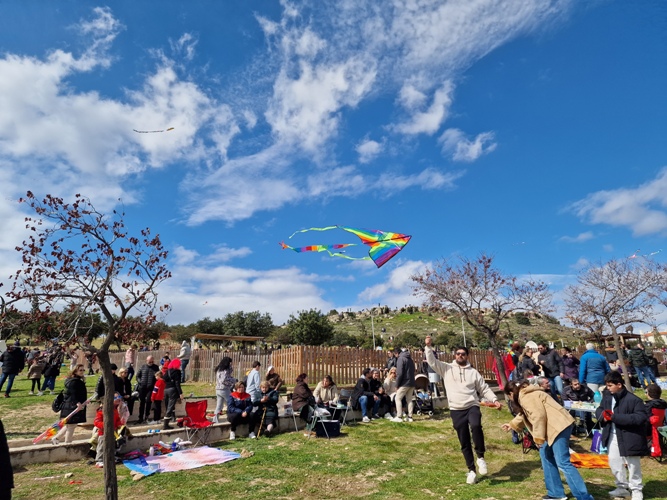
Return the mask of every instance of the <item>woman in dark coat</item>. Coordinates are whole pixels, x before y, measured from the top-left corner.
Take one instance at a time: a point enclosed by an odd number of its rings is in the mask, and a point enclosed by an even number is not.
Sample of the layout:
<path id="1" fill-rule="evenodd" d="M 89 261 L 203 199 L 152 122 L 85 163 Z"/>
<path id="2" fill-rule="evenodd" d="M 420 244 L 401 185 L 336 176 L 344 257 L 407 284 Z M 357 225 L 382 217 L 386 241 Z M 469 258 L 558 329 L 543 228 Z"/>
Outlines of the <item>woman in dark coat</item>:
<path id="1" fill-rule="evenodd" d="M 166 411 L 163 421 L 163 429 L 170 429 L 169 422 L 172 417 L 175 417 L 175 407 L 176 403 L 179 399 L 182 400 L 181 375 L 181 360 L 177 358 L 170 362 L 165 379 L 166 383 L 165 389 Z"/>
<path id="2" fill-rule="evenodd" d="M 307 383 L 307 373 L 302 373 L 297 377 L 295 386 L 292 397 L 292 407 L 294 412 L 300 412 L 300 418 L 307 422 L 306 430 L 308 431 L 305 435 L 309 435 L 311 428 L 310 424 L 315 408 L 315 399 L 313 394 Z"/>
<path id="3" fill-rule="evenodd" d="M 78 408 L 80 410 L 70 417 L 65 425 L 52 440 L 53 445 L 59 444 L 59 440 L 65 435 L 65 444 L 70 444 L 73 440 L 74 433 L 78 424 L 86 422 L 86 417 L 85 404 L 88 398 L 85 382 L 85 368 L 83 364 L 77 364 L 69 374 L 65 382 L 64 397 L 64 401 L 60 413 L 61 418 L 65 418 Z"/>
<path id="4" fill-rule="evenodd" d="M 533 376 L 537 376 L 540 370 L 538 364 L 537 366 L 532 357 L 533 351 L 530 347 L 526 347 L 523 352 L 519 359 L 518 374 L 519 372 L 519 379 L 525 378 L 525 373 L 528 369 L 531 373 L 532 371 Z"/>

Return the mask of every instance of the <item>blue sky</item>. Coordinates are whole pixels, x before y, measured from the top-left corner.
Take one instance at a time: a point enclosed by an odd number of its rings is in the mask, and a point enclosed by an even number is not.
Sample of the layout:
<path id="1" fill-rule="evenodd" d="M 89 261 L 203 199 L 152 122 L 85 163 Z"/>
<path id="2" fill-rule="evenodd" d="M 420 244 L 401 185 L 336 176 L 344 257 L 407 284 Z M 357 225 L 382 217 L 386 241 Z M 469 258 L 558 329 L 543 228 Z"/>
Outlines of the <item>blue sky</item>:
<path id="1" fill-rule="evenodd" d="M 121 198 L 131 228 L 150 227 L 168 247 L 173 278 L 160 288 L 161 299 L 173 304 L 168 323 L 186 323 L 239 310 L 269 312 L 278 324 L 301 309 L 360 309 L 380 303 L 395 306 L 419 302 L 412 297 L 410 275 L 439 259 L 493 253 L 498 266 L 508 273 L 543 277 L 557 294 L 587 264 L 665 249 L 656 259 L 667 257 L 667 125 L 667 7 L 660 1 L 633 2 L 548 0 L 372 1 L 249 1 L 239 2 L 114 2 L 109 6 L 92 2 L 0 2 L 0 276 L 7 276 L 20 265 L 14 248 L 23 238 L 23 208 L 14 201 L 28 190 L 71 198 L 76 192 L 88 196 L 99 209 L 111 210 Z M 282 251 L 277 244 L 298 229 L 336 224 L 405 233 L 414 237 L 401 253 L 379 270 L 372 263 Z M 294 246 L 355 242 L 355 237 L 341 231 L 299 234 L 288 242 Z M 170 128 L 169 133 L 139 134 L 132 131 Z M 364 256 L 364 248 L 350 248 L 349 255 Z"/>

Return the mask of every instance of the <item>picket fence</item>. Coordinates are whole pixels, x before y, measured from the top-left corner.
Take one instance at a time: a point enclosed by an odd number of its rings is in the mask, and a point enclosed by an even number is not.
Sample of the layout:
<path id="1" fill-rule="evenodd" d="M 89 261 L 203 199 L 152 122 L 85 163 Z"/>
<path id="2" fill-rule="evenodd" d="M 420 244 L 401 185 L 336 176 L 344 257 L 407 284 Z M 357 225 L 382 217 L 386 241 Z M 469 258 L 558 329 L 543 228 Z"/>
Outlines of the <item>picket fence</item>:
<path id="1" fill-rule="evenodd" d="M 205 349 L 194 349 L 186 371 L 187 380 L 215 384 L 215 368 L 224 355 L 231 357 L 236 379 L 242 379 L 252 367 L 252 363 L 257 359 L 261 364 L 263 374 L 272 365 L 288 385 L 293 385 L 297 376 L 302 373 L 308 374 L 310 384 L 314 385 L 326 375 L 331 375 L 338 386 L 354 385 L 360 376 L 363 369 L 367 367 L 383 368 L 387 361 L 387 351 L 338 347 L 296 346 L 270 351 L 247 350 L 222 352 Z M 492 352 L 472 349 L 470 353 L 470 362 L 487 379 L 491 380 L 495 378 L 492 371 L 493 359 Z M 179 349 L 171 350 L 149 351 L 138 352 L 135 370 L 144 364 L 148 355 L 152 355 L 157 364 L 166 352 L 172 360 L 178 355 Z M 119 367 L 124 366 L 125 352 L 110 353 L 111 361 Z M 411 351 L 411 355 L 417 366 L 417 372 L 422 371 L 421 362 L 424 358 L 423 351 Z M 449 353 L 439 353 L 438 358 L 443 361 L 452 362 L 453 356 Z"/>

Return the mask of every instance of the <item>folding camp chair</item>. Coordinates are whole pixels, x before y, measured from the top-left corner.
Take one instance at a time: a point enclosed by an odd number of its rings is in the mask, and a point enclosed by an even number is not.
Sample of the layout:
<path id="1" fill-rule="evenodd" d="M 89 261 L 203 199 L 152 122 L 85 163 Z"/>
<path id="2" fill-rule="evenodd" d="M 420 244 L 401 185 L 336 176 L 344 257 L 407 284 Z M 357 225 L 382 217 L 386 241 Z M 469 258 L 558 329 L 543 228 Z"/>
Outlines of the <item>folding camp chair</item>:
<path id="1" fill-rule="evenodd" d="M 287 393 L 286 396 L 288 403 L 284 405 L 285 415 L 286 416 L 291 415 L 293 419 L 293 422 L 295 427 L 295 431 L 296 431 L 300 430 L 298 428 L 297 417 L 296 413 L 293 409 L 292 402 L 291 403 L 292 397 L 292 393 Z"/>
<path id="2" fill-rule="evenodd" d="M 339 393 L 337 410 L 338 409 L 344 414 L 340 425 L 346 425 L 347 421 L 347 417 L 348 411 L 352 409 L 352 405 L 351 401 L 352 391 L 347 389 L 341 389 Z M 356 422 L 356 419 L 352 416 L 352 420 Z"/>
<path id="3" fill-rule="evenodd" d="M 207 445 L 210 432 L 211 421 L 206 418 L 207 400 L 202 400 L 194 402 L 186 402 L 185 407 L 186 417 L 183 418 L 183 426 L 186 431 L 187 440 L 192 442 L 194 446 L 203 445 Z"/>
<path id="4" fill-rule="evenodd" d="M 308 438 L 312 436 L 313 433 L 316 433 L 317 424 L 320 423 L 324 433 L 329 440 L 330 438 L 327 428 L 324 422 L 331 417 L 331 413 L 327 410 L 323 408 L 316 407 L 310 419 L 310 427 L 313 431 L 309 433 Z"/>

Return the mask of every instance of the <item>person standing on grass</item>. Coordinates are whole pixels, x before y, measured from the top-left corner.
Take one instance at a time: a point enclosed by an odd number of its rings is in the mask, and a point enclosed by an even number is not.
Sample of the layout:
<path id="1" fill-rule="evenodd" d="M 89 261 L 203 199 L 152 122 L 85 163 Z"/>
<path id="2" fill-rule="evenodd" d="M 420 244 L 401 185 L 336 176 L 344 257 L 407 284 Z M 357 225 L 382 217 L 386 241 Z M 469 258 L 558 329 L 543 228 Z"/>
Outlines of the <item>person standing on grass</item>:
<path id="1" fill-rule="evenodd" d="M 506 392 L 510 395 L 513 409 L 517 412 L 517 416 L 509 423 L 501 425 L 504 431 L 523 432 L 524 426 L 528 428 L 539 450 L 547 493 L 542 500 L 567 500 L 559 470 L 562 471 L 574 497 L 578 500 L 593 500 L 577 468 L 570 461 L 569 440 L 573 428 L 574 420 L 567 410 L 560 405 L 552 396 L 536 385 L 527 380 L 509 383 Z"/>
<path id="2" fill-rule="evenodd" d="M 259 401 L 261 392 L 259 386 L 261 380 L 260 371 L 261 363 L 257 360 L 252 363 L 252 369 L 249 373 L 247 379 L 247 386 L 246 390 L 251 396 L 253 402 Z"/>
<path id="3" fill-rule="evenodd" d="M 177 358 L 170 362 L 165 379 L 166 384 L 165 387 L 166 411 L 163 421 L 163 429 L 167 430 L 172 428 L 169 424 L 171 418 L 175 418 L 175 407 L 178 400 L 182 401 L 183 400 L 181 384 L 181 360 Z"/>
<path id="4" fill-rule="evenodd" d="M 622 375 L 617 371 L 610 371 L 604 378 L 606 389 L 604 392 L 602 400 L 596 411 L 596 416 L 602 427 L 602 437 L 601 444 L 608 448 L 609 466 L 615 478 L 616 489 L 610 492 L 610 496 L 623 497 L 631 496 L 633 500 L 643 500 L 642 484 L 641 457 L 649 455 L 649 450 L 646 435 L 649 423 L 649 416 L 642 399 L 627 391 L 625 387 Z"/>
<path id="5" fill-rule="evenodd" d="M 221 360 L 215 370 L 216 376 L 216 408 L 214 413 L 213 422 L 218 424 L 220 415 L 226 402 L 227 402 L 237 380 L 233 375 L 232 358 L 225 356 Z"/>
<path id="6" fill-rule="evenodd" d="M 547 344 L 542 342 L 538 346 L 539 355 L 538 356 L 538 362 L 542 369 L 544 376 L 548 378 L 550 382 L 552 396 L 557 399 L 559 394 L 561 394 L 563 389 L 563 378 L 565 377 L 562 359 L 556 349 L 550 348 Z"/>
<path id="7" fill-rule="evenodd" d="M 151 407 L 151 397 L 156 380 L 156 374 L 159 370 L 159 366 L 155 364 L 153 355 L 149 355 L 146 359 L 146 363 L 141 367 L 137 373 L 137 378 L 139 405 L 138 425 L 139 424 L 145 423 L 149 418 Z"/>
<path id="8" fill-rule="evenodd" d="M 42 396 L 48 387 L 50 391 L 51 396 L 55 388 L 55 382 L 60 373 L 61 366 L 64 358 L 64 353 L 59 348 L 49 356 L 44 372 L 44 379 L 42 387 L 37 396 Z"/>
<path id="9" fill-rule="evenodd" d="M 424 353 L 428 364 L 443 380 L 448 400 L 453 425 L 458 437 L 468 470 L 466 482 L 473 485 L 476 481 L 477 469 L 481 475 L 487 475 L 488 469 L 484 458 L 485 452 L 485 445 L 481 419 L 480 399 L 484 398 L 493 403 L 495 408 L 500 409 L 501 405 L 495 394 L 486 383 L 482 375 L 468 363 L 469 350 L 465 347 L 459 347 L 455 349 L 455 363 L 446 363 L 438 360 L 434 355 L 431 336 L 426 336 Z M 476 468 L 473 452 L 473 445 L 477 457 Z"/>
<path id="10" fill-rule="evenodd" d="M 153 411 L 153 419 L 156 424 L 160 421 L 162 413 L 162 408 L 166 383 L 162 372 L 159 369 L 155 374 L 156 381 L 151 394 L 151 399 Z"/>
<path id="11" fill-rule="evenodd" d="M 392 420 L 394 422 L 402 422 L 402 416 L 404 415 L 403 404 L 403 399 L 407 400 L 407 422 L 413 422 L 412 418 L 414 409 L 414 404 L 413 399 L 415 384 L 415 365 L 408 349 L 404 349 L 396 348 L 394 351 L 397 357 L 396 368 L 396 377 L 397 389 L 395 399 L 397 414 Z"/>
<path id="12" fill-rule="evenodd" d="M 80 410 L 70 417 L 65 425 L 52 439 L 52 445 L 58 445 L 63 436 L 65 437 L 65 444 L 71 443 L 78 424 L 86 422 L 86 416 L 85 405 L 87 398 L 87 391 L 85 383 L 85 368 L 83 364 L 78 364 L 69 374 L 64 384 L 65 390 L 63 405 L 60 412 L 61 418 L 65 418 L 76 409 Z"/>
<path id="13" fill-rule="evenodd" d="M 46 364 L 43 358 L 36 356 L 38 357 L 33 357 L 33 359 L 29 361 L 30 367 L 28 373 L 28 379 L 31 380 L 31 389 L 28 395 L 33 395 L 39 392 L 40 388 L 41 376 L 45 368 Z"/>
<path id="14" fill-rule="evenodd" d="M 586 343 L 586 352 L 581 356 L 579 370 L 579 381 L 584 384 L 594 392 L 597 392 L 600 387 L 604 385 L 604 377 L 611 370 L 607 359 L 596 351 L 594 343 Z"/>
<path id="15" fill-rule="evenodd" d="M 187 341 L 183 341 L 181 347 L 180 351 L 177 357 L 180 359 L 181 365 L 181 383 L 185 383 L 186 379 L 186 369 L 189 363 L 191 356 L 191 347 Z"/>

